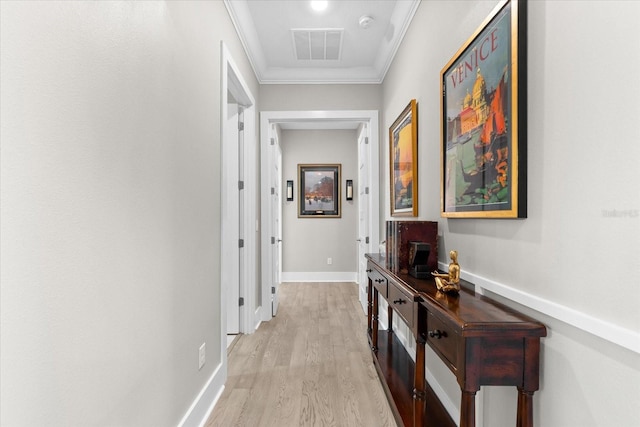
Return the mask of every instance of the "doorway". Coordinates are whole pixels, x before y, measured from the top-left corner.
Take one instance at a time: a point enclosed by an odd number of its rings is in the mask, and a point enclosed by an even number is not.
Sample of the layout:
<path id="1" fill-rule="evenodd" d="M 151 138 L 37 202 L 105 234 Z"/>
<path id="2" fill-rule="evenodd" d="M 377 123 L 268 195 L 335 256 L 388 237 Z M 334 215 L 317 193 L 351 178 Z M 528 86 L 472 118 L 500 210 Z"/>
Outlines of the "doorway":
<path id="1" fill-rule="evenodd" d="M 223 341 L 229 335 L 252 332 L 256 323 L 255 316 L 256 273 L 255 262 L 257 252 L 256 243 L 257 206 L 255 201 L 257 193 L 256 159 L 257 145 L 255 124 L 256 118 L 254 99 L 231 57 L 226 45 L 221 41 L 222 62 L 221 149 L 222 168 L 221 173 L 221 210 L 222 218 L 221 241 L 221 308 Z M 226 356 L 226 345 L 222 345 L 223 352 Z"/>
<path id="2" fill-rule="evenodd" d="M 369 186 L 361 186 L 360 191 L 366 192 L 366 197 L 358 197 L 359 215 L 365 216 L 365 220 L 359 222 L 358 240 L 351 243 L 357 244 L 359 253 L 376 252 L 379 241 L 379 163 L 378 112 L 373 110 L 349 111 L 277 111 L 260 113 L 260 133 L 262 198 L 261 199 L 262 224 L 274 224 L 274 198 L 270 197 L 272 190 L 270 186 L 273 181 L 271 174 L 276 170 L 273 153 L 279 127 L 292 127 L 298 129 L 322 129 L 326 130 L 351 128 L 359 130 L 358 142 L 363 144 L 358 150 L 359 155 L 358 164 L 365 162 L 368 167 L 362 172 L 363 176 L 359 178 L 367 182 Z M 262 296 L 263 306 L 278 299 L 277 288 L 273 278 L 279 276 L 281 263 L 277 265 L 275 261 L 279 247 L 274 244 L 278 238 L 268 227 L 263 227 L 261 236 L 262 246 Z M 366 277 L 364 271 L 357 274 L 360 289 L 365 288 L 367 284 L 361 283 Z M 366 294 L 360 291 L 360 300 L 364 310 L 366 307 Z M 264 308 L 262 320 L 269 321 L 271 317 Z M 364 267 L 358 262 L 358 270 Z"/>

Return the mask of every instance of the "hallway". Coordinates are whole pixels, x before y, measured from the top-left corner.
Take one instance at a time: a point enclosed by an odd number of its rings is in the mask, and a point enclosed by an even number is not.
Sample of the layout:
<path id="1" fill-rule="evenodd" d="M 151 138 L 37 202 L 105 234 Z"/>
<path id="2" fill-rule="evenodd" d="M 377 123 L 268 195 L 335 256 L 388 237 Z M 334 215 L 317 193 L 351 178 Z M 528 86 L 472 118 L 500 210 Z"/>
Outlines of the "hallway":
<path id="1" fill-rule="evenodd" d="M 396 426 L 395 422 L 373 364 L 366 337 L 366 317 L 358 301 L 356 283 L 284 283 L 281 288 L 281 305 L 277 316 L 271 322 L 264 322 L 254 334 L 241 336 L 232 348 L 229 357 L 229 374 L 225 389 L 207 423 L 206 427 L 223 426 L 381 426 Z"/>

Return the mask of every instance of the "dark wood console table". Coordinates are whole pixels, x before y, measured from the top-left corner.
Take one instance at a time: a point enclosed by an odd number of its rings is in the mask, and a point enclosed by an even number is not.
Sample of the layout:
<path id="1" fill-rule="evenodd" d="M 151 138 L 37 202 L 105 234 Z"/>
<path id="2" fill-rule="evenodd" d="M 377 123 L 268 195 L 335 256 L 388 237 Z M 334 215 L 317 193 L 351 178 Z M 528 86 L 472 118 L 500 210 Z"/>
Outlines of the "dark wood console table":
<path id="1" fill-rule="evenodd" d="M 463 288 L 458 295 L 443 294 L 437 290 L 433 279 L 418 280 L 406 274 L 395 273 L 387 269 L 385 259 L 377 254 L 368 254 L 368 332 L 375 365 L 398 421 L 407 426 L 430 426 L 440 427 L 453 421 L 436 421 L 439 415 L 433 415 L 441 406 L 434 394 L 428 394 L 430 390 L 425 378 L 425 342 L 455 375 L 462 392 L 460 419 L 460 427 L 475 427 L 475 395 L 482 385 L 516 386 L 518 391 L 516 427 L 533 427 L 533 394 L 539 387 L 539 365 L 540 337 L 546 336 L 546 329 L 544 325 L 487 297 L 475 294 L 472 290 Z M 394 312 L 409 326 L 416 343 L 415 364 L 393 332 L 392 317 Z M 378 306 L 380 295 L 388 302 L 388 331 L 379 331 Z"/>

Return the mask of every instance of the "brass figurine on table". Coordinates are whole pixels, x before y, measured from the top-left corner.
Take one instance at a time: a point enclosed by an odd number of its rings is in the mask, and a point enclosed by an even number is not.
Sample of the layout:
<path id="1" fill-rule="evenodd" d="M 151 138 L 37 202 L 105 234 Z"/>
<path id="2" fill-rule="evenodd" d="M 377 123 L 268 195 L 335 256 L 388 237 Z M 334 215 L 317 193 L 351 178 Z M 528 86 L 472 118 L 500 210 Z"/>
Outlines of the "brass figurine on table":
<path id="1" fill-rule="evenodd" d="M 447 293 L 458 293 L 460 289 L 460 267 L 457 261 L 457 251 L 453 250 L 449 253 L 452 262 L 449 265 L 448 273 L 440 273 L 436 271 L 432 272 L 438 290 Z"/>

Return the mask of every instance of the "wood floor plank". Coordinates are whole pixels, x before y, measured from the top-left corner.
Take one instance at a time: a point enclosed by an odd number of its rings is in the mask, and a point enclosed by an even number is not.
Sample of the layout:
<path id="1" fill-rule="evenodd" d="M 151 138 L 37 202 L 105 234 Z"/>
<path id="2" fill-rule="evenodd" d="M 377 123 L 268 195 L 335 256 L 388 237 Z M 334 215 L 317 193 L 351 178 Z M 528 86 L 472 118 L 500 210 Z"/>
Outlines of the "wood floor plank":
<path id="1" fill-rule="evenodd" d="M 264 322 L 254 334 L 241 336 L 229 354 L 228 379 L 223 392 L 205 427 L 250 426 L 280 427 L 317 426 L 342 427 L 392 427 L 396 424 L 382 387 L 377 376 L 366 336 L 366 317 L 358 300 L 358 291 L 356 283 L 285 283 L 280 288 L 280 306 L 277 316 L 269 322 Z"/>
<path id="2" fill-rule="evenodd" d="M 302 374 L 300 370 L 291 370 L 287 367 L 276 367 L 277 374 L 274 377 L 271 387 L 268 393 L 270 404 L 267 405 L 260 424 L 261 426 L 276 427 L 290 425 L 297 425 L 300 415 L 300 396 L 302 392 Z"/>

